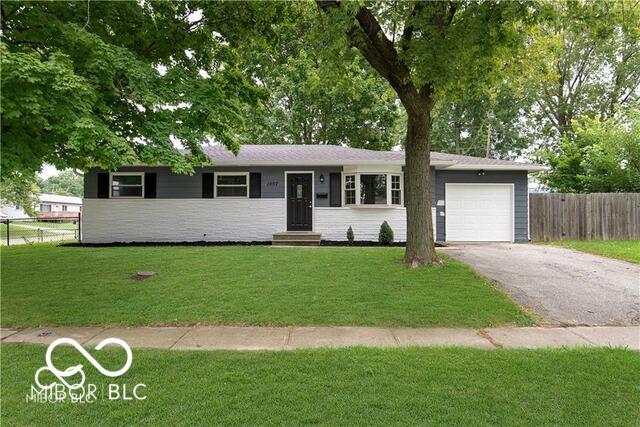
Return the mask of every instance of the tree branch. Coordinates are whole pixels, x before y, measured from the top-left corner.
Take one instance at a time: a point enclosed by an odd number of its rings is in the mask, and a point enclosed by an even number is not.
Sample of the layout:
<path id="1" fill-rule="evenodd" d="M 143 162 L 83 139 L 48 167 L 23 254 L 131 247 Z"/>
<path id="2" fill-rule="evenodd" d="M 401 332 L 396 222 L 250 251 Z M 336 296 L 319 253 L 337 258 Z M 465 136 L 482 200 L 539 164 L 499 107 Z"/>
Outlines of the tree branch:
<path id="1" fill-rule="evenodd" d="M 347 37 L 355 47 L 359 49 L 365 58 L 374 69 L 389 82 L 398 95 L 401 101 L 409 113 L 423 112 L 425 99 L 420 96 L 411 79 L 409 68 L 400 60 L 393 44 L 384 33 L 379 23 L 370 10 L 363 6 L 358 11 L 355 16 L 356 22 L 347 32 Z M 319 7 L 325 12 L 340 7 L 340 2 L 333 0 L 315 0 Z M 423 95 L 430 95 L 431 87 L 425 84 Z"/>
<path id="2" fill-rule="evenodd" d="M 405 24 L 401 38 L 399 43 L 401 50 L 408 50 L 413 35 L 414 27 L 411 21 L 416 18 L 424 7 L 424 3 L 418 2 L 414 7 Z"/>

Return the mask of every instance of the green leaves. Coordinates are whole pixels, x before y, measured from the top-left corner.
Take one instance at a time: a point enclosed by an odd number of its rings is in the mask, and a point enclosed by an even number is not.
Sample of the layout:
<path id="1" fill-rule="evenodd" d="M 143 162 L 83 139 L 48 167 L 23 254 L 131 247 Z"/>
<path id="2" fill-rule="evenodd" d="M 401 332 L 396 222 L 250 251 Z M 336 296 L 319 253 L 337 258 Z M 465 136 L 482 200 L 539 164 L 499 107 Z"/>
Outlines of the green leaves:
<path id="1" fill-rule="evenodd" d="M 238 67 L 236 50 L 242 40 L 258 37 L 243 18 L 256 17 L 255 13 L 244 14 L 244 6 L 239 4 L 201 4 L 197 2 L 92 2 L 88 24 L 86 3 L 61 2 L 15 2 L 3 4 L 1 45 L 2 67 L 2 179 L 23 174 L 32 175 L 46 162 L 63 169 L 68 167 L 84 169 L 96 166 L 111 169 L 127 163 L 167 164 L 177 171 L 190 173 L 193 166 L 208 161 L 200 149 L 201 144 L 210 140 L 222 143 L 234 150 L 238 147 L 238 135 L 244 128 L 244 110 L 266 96 Z M 216 16 L 232 16 L 236 11 L 242 19 L 217 22 Z M 188 156 L 181 156 L 175 146 L 182 146 L 192 153 Z"/>
<path id="2" fill-rule="evenodd" d="M 388 85 L 366 62 L 358 53 L 336 41 L 345 40 L 342 35 L 336 37 L 339 24 L 330 23 L 337 30 L 327 33 L 322 25 L 322 17 L 314 4 L 294 3 L 287 5 L 287 17 L 272 24 L 271 28 L 277 35 L 277 41 L 243 49 L 242 59 L 245 67 L 264 88 L 268 96 L 257 110 L 250 106 L 246 111 L 250 124 L 242 132 L 241 141 L 248 143 L 340 144 L 373 149 L 387 149 L 397 144 L 396 128 L 399 112 L 395 94 Z"/>
<path id="3" fill-rule="evenodd" d="M 524 93 L 533 100 L 535 107 L 531 114 L 538 138 L 550 145 L 556 145 L 564 134 L 572 130 L 572 120 L 583 115 L 604 119 L 613 115 L 621 105 L 624 109 L 640 99 L 640 42 L 640 4 L 626 0 L 614 2 L 601 2 L 597 1 L 552 3 L 549 11 L 549 19 L 541 20 L 531 31 L 527 42 L 528 48 L 525 57 L 526 66 L 515 80 L 516 84 L 522 88 Z"/>
<path id="4" fill-rule="evenodd" d="M 558 154 L 548 151 L 542 154 L 555 169 L 542 176 L 543 181 L 553 189 L 565 192 L 640 192 L 640 112 L 637 108 L 629 111 L 627 115 L 621 114 L 603 121 L 584 117 L 573 122 L 574 132 L 563 137 Z"/>
<path id="5" fill-rule="evenodd" d="M 47 193 L 71 196 L 79 197 L 83 197 L 83 180 L 82 176 L 70 170 L 66 170 L 48 178 L 39 183 L 41 193 Z"/>
<path id="6" fill-rule="evenodd" d="M 18 172 L 31 174 L 40 168 L 42 160 L 51 157 L 53 151 L 64 148 L 60 143 L 75 126 L 77 121 L 92 114 L 91 108 L 95 95 L 86 79 L 74 73 L 72 61 L 65 54 L 55 53 L 45 60 L 41 60 L 36 53 L 10 52 L 5 43 L 0 43 L 0 58 L 2 69 L 1 81 L 2 85 L 1 103 L 2 107 L 2 166 L 3 174 Z"/>

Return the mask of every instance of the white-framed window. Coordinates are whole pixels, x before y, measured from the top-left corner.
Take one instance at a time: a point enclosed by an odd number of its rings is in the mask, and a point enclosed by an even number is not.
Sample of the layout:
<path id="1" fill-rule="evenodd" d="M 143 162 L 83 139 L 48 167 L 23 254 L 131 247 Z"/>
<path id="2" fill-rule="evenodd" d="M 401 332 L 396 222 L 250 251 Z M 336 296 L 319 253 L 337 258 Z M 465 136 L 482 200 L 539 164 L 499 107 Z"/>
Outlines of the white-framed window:
<path id="1" fill-rule="evenodd" d="M 400 175 L 391 175 L 391 186 L 390 190 L 391 194 L 391 205 L 403 205 L 402 196 L 402 180 Z"/>
<path id="2" fill-rule="evenodd" d="M 356 204 L 356 175 L 345 175 L 344 182 L 344 200 L 345 198 L 344 205 L 352 205 Z"/>
<path id="3" fill-rule="evenodd" d="M 110 192 L 111 198 L 140 198 L 144 197 L 144 172 L 114 172 L 110 174 Z"/>
<path id="4" fill-rule="evenodd" d="M 39 211 L 42 212 L 51 212 L 52 208 L 53 207 L 49 204 L 40 204 L 39 207 Z"/>
<path id="5" fill-rule="evenodd" d="M 68 211 L 68 206 L 66 205 L 62 205 L 62 211 L 64 212 Z"/>
<path id="6" fill-rule="evenodd" d="M 247 198 L 249 197 L 248 185 L 249 183 L 249 172 L 219 172 L 215 174 L 215 193 L 214 197 L 224 197 Z"/>
<path id="7" fill-rule="evenodd" d="M 396 173 L 361 173 L 345 173 L 343 182 L 344 206 L 364 206 L 368 205 L 375 206 L 401 206 L 403 203 L 403 187 L 402 174 Z"/>

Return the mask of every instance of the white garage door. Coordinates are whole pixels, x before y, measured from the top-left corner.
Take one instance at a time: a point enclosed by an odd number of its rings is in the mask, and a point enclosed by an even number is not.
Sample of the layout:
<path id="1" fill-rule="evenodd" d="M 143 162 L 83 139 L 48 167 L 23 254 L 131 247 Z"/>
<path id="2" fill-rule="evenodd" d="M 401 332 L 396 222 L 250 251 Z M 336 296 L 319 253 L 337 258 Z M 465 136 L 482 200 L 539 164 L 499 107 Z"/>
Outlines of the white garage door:
<path id="1" fill-rule="evenodd" d="M 513 241 L 513 186 L 509 184 L 446 184 L 445 189 L 446 206 L 445 229 L 447 241 Z"/>

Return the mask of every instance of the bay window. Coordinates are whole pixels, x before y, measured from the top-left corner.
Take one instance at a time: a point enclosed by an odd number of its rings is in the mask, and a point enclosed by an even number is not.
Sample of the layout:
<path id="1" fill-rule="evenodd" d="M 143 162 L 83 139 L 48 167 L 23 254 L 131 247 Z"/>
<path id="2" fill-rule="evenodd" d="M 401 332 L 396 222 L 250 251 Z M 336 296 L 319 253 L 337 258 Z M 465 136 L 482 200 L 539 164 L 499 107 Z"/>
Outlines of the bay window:
<path id="1" fill-rule="evenodd" d="M 215 197 L 235 197 L 244 198 L 248 197 L 248 173 L 215 173 Z"/>
<path id="2" fill-rule="evenodd" d="M 402 178 L 401 174 L 387 173 L 352 173 L 344 175 L 343 188 L 345 206 L 364 206 L 368 205 L 375 206 L 401 206 L 403 203 L 403 191 Z"/>

